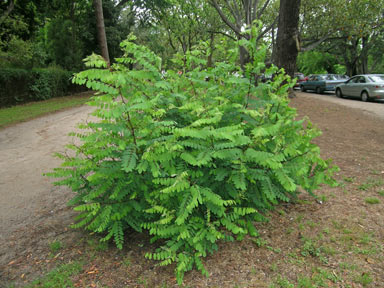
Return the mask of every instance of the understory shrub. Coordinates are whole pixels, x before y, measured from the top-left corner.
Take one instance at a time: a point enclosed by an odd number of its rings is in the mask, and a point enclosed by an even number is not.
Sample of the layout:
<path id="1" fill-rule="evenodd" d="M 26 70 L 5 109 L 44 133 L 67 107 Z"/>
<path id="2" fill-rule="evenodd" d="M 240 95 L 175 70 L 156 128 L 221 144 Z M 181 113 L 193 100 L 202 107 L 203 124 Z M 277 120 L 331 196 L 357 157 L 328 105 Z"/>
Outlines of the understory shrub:
<path id="1" fill-rule="evenodd" d="M 70 78 L 71 80 L 72 73 L 68 71 L 58 68 L 46 68 L 44 69 L 36 69 L 32 70 L 34 82 L 30 87 L 31 95 L 35 100 L 44 100 L 56 97 L 65 95 L 67 93 L 71 83 Z"/>
<path id="2" fill-rule="evenodd" d="M 10 68 L 2 68 L 0 71 L 0 107 L 4 107 L 12 105 L 18 103 L 27 101 L 29 97 L 29 86 L 32 81 L 32 75 L 29 71 L 24 69 Z"/>
<path id="3" fill-rule="evenodd" d="M 57 154 L 63 161 L 63 165 L 47 175 L 60 178 L 55 185 L 68 185 L 76 194 L 69 204 L 79 213 L 75 227 L 84 227 L 92 231 L 105 234 L 104 240 L 113 239 L 118 248 L 122 248 L 126 229 L 133 229 L 139 232 L 148 231 L 154 241 L 160 240 L 158 249 L 146 255 L 148 259 L 160 260 L 159 265 L 167 265 L 176 262 L 175 270 L 178 282 L 181 283 L 185 272 L 195 267 L 208 276 L 201 258 L 217 250 L 219 240 L 242 239 L 246 234 L 257 235 L 253 222 L 262 219 L 265 212 L 281 201 L 288 201 L 296 195 L 298 186 L 312 193 L 321 183 L 333 184 L 330 162 L 320 158 L 318 147 L 310 141 L 321 133 L 312 127 L 308 120 L 295 121 L 296 111 L 288 106 L 287 89 L 292 86 L 289 79 L 275 68 L 267 69 L 266 74 L 277 73 L 273 81 L 258 84 L 254 81 L 264 68 L 265 48 L 257 51 L 251 42 L 244 41 L 240 43 L 249 50 L 254 61 L 246 66 L 245 72 L 232 62 L 219 62 L 214 68 L 204 69 L 207 58 L 202 49 L 196 49 L 175 60 L 176 64 L 185 65 L 182 71 L 161 71 L 160 58 L 146 48 L 128 40 L 121 44 L 125 54 L 109 68 L 100 56 L 92 55 L 85 60 L 90 69 L 77 74 L 73 81 L 100 92 L 90 103 L 98 108 L 94 113 L 100 121 L 81 124 L 82 132 L 71 134 L 81 139 L 81 144 L 67 146 L 74 151 L 73 155 Z"/>
<path id="4" fill-rule="evenodd" d="M 49 68 L 44 68 L 28 70 L 24 69 L 8 68 L 0 68 L 0 107 L 4 107 L 26 102 L 50 99 L 54 97 L 63 96 L 72 92 L 79 90 L 79 86 L 75 87 L 71 82 L 72 73 L 68 71 L 54 67 Z"/>

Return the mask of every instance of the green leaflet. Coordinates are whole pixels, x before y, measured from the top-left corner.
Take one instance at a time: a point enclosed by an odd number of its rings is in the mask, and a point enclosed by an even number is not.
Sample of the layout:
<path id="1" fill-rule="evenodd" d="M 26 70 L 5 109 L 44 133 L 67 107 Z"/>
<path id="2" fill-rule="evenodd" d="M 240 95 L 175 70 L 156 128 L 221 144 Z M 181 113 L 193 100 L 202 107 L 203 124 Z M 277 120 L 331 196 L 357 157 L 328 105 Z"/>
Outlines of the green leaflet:
<path id="1" fill-rule="evenodd" d="M 123 248 L 125 231 L 131 228 L 139 232 L 144 230 L 150 234 L 153 242 L 162 239 L 161 246 L 145 257 L 159 261 L 159 265 L 177 264 L 175 270 L 178 283 L 182 284 L 183 274 L 195 267 L 207 276 L 203 258 L 217 250 L 219 241 L 241 239 L 247 234 L 255 236 L 257 232 L 252 222 L 262 219 L 265 212 L 281 201 L 290 201 L 299 186 L 312 193 L 321 183 L 334 184 L 332 174 L 335 170 L 328 161 L 321 159 L 319 148 L 311 142 L 320 132 L 295 120 L 296 112 L 288 106 L 286 90 L 289 85 L 282 86 L 283 81 L 290 81 L 274 67 L 267 69 L 266 74 L 276 74 L 275 80 L 255 87 L 253 79 L 265 64 L 257 61 L 247 64 L 245 72 L 235 65 L 222 62 L 204 70 L 205 56 L 202 50 L 189 51 L 179 63 L 186 64 L 181 75 L 172 70 L 162 73 L 160 58 L 146 48 L 135 44 L 132 39 L 122 42 L 123 54 L 109 69 L 101 56 L 93 55 L 86 59 L 86 64 L 90 69 L 77 74 L 73 81 L 100 92 L 91 102 L 97 109 L 94 113 L 98 120 L 80 125 L 81 132 L 72 133 L 80 144 L 68 146 L 75 153 L 57 155 L 64 163 L 48 175 L 59 179 L 55 184 L 69 186 L 76 194 L 70 203 L 79 214 L 73 227 L 82 227 L 96 233 L 103 233 L 105 241 L 113 240 L 119 249 Z M 262 59 L 263 51 L 257 51 L 251 42 L 242 41 L 256 59 Z"/>
<path id="2" fill-rule="evenodd" d="M 136 167 L 137 159 L 138 158 L 136 154 L 135 147 L 131 145 L 124 152 L 122 156 L 121 163 L 122 170 L 126 171 L 124 172 L 129 172 L 133 171 Z"/>

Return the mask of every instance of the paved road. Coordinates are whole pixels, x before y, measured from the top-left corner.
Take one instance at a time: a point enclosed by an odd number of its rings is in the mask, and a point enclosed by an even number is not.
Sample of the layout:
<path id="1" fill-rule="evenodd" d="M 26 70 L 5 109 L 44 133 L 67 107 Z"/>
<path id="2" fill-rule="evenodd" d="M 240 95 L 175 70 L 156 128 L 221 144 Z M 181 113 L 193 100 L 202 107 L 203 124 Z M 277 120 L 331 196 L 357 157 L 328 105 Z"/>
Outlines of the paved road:
<path id="1" fill-rule="evenodd" d="M 349 98 L 338 98 L 332 93 L 326 93 L 321 95 L 314 93 L 295 92 L 299 98 L 300 97 L 313 98 L 326 101 L 352 108 L 362 110 L 366 114 L 371 116 L 380 118 L 384 120 L 384 101 L 380 100 L 373 102 L 362 102 L 361 100 Z"/>

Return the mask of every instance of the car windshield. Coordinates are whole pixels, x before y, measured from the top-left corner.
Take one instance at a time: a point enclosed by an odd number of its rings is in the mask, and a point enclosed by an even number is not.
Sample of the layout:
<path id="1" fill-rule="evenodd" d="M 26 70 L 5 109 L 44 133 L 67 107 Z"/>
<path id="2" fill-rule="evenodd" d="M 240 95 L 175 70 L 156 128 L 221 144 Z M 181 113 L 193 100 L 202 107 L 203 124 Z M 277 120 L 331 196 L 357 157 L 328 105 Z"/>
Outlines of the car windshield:
<path id="1" fill-rule="evenodd" d="M 372 76 L 367 77 L 373 82 L 384 82 L 384 75 L 376 75 Z"/>
<path id="2" fill-rule="evenodd" d="M 332 75 L 338 80 L 344 80 L 348 79 L 348 76 L 344 75 L 336 74 Z"/>
<path id="3" fill-rule="evenodd" d="M 324 76 L 324 79 L 327 80 L 337 80 L 334 75 L 328 75 Z"/>

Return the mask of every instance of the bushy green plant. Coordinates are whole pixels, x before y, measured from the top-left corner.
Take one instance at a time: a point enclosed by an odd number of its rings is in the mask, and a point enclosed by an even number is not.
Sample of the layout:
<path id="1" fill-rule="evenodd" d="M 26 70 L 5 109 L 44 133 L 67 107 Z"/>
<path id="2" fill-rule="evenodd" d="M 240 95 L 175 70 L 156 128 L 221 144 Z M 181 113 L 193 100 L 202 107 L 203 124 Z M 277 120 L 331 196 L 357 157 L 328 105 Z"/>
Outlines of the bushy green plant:
<path id="1" fill-rule="evenodd" d="M 12 37 L 7 44 L 7 49 L 2 48 L 5 45 L 0 45 L 0 67 L 4 67 L 31 68 L 33 52 L 33 44 L 29 41 L 25 41 L 16 37 Z"/>
<path id="2" fill-rule="evenodd" d="M 251 42 L 243 41 L 241 45 L 246 46 L 254 60 L 243 71 L 233 63 L 220 62 L 208 70 L 204 69 L 206 56 L 197 48 L 175 62 L 185 65 L 182 71 L 168 71 L 162 74 L 160 59 L 146 48 L 128 40 L 121 43 L 125 55 L 109 68 L 100 56 L 92 55 L 86 59 L 86 65 L 91 69 L 78 73 L 73 80 L 101 93 L 92 100 L 98 121 L 80 125 L 82 133 L 72 133 L 81 140 L 80 146 L 70 145 L 75 155 L 58 154 L 64 164 L 48 175 L 63 178 L 55 184 L 68 186 L 77 194 L 70 202 L 80 214 L 74 227 L 85 227 L 93 232 L 105 233 L 104 241 L 114 238 L 117 247 L 122 248 L 124 240 L 124 231 L 131 228 L 137 231 L 148 231 L 154 241 L 162 239 L 160 247 L 152 253 L 146 254 L 147 258 L 161 261 L 159 265 L 166 265 L 176 262 L 177 280 L 181 283 L 185 272 L 195 267 L 208 276 L 201 259 L 215 251 L 219 240 L 242 239 L 246 234 L 257 235 L 253 221 L 262 219 L 264 212 L 280 201 L 289 201 L 299 186 L 311 192 L 322 183 L 333 183 L 329 161 L 321 160 L 318 147 L 310 141 L 321 133 L 312 127 L 308 120 L 304 128 L 304 120 L 295 121 L 296 111 L 288 106 L 287 89 L 292 85 L 286 77 L 275 68 L 267 69 L 266 74 L 277 73 L 274 81 L 255 85 L 256 77 L 265 66 L 263 60 L 266 49 L 257 51 Z"/>
<path id="3" fill-rule="evenodd" d="M 0 107 L 9 106 L 21 102 L 25 102 L 29 97 L 29 85 L 32 81 L 32 75 L 29 71 L 24 69 L 8 68 L 0 69 Z"/>
<path id="4" fill-rule="evenodd" d="M 55 67 L 40 69 L 35 69 L 32 71 L 34 80 L 30 87 L 30 93 L 32 98 L 36 100 L 44 100 L 56 97 L 65 95 L 70 85 L 71 72 Z"/>
<path id="5" fill-rule="evenodd" d="M 307 75 L 311 74 L 326 73 L 330 73 L 345 74 L 345 67 L 337 63 L 337 58 L 332 55 L 328 53 L 324 53 L 317 51 L 309 51 L 298 54 L 297 64 L 299 71 Z"/>
<path id="6" fill-rule="evenodd" d="M 72 86 L 70 81 L 72 74 L 71 72 L 55 67 L 51 67 L 49 68 L 28 70 L 24 69 L 6 68 L 0 69 L 0 107 L 3 107 L 13 105 L 20 103 L 24 103 L 29 101 L 44 100 L 68 94 L 72 91 L 78 90 Z"/>

